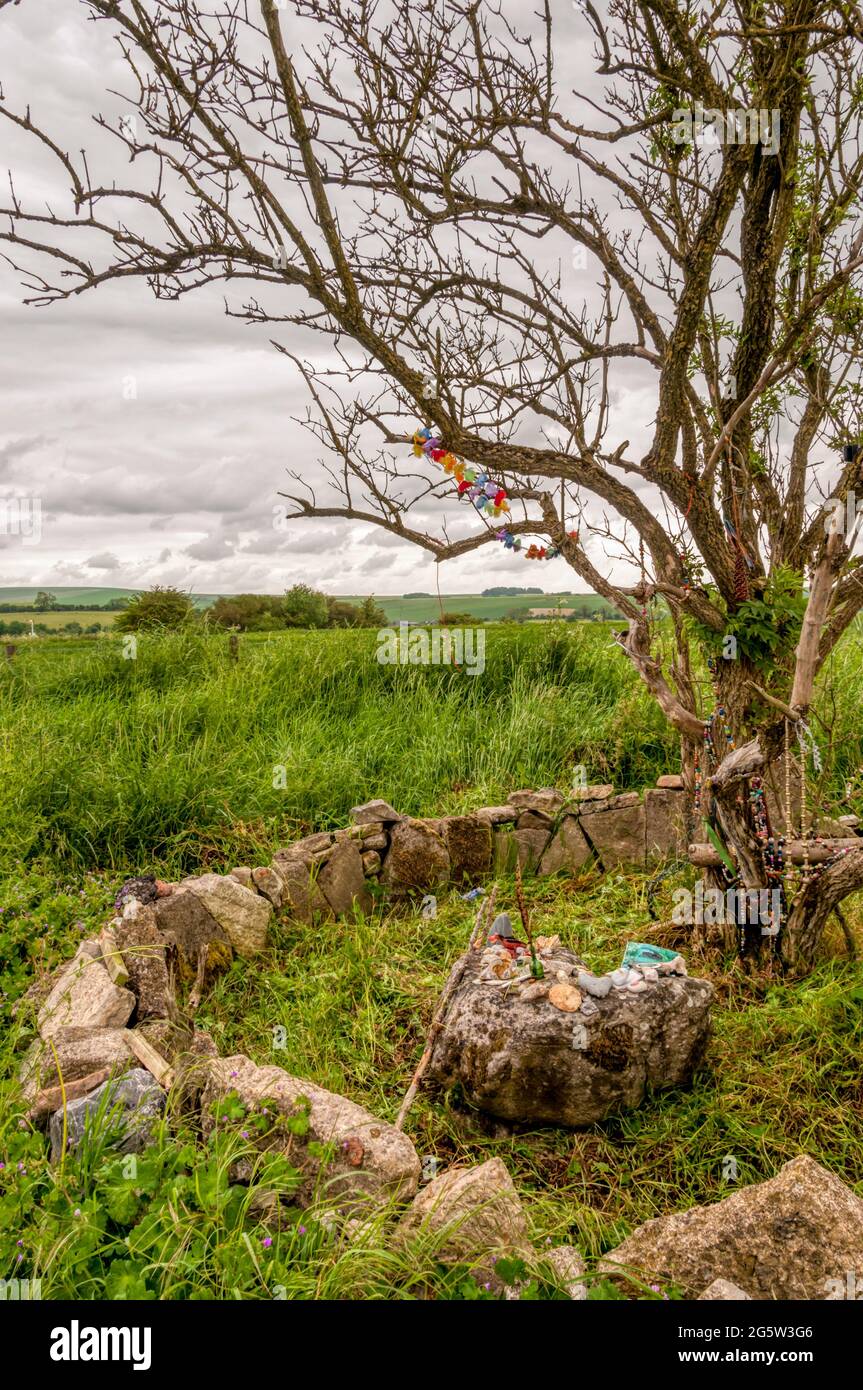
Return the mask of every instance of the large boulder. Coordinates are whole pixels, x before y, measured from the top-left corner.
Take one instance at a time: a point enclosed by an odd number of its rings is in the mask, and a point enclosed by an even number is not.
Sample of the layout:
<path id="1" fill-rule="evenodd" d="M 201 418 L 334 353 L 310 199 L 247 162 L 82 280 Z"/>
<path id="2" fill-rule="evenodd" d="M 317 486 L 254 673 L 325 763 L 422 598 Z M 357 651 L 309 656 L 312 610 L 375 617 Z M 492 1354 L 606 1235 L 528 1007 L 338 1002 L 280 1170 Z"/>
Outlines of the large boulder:
<path id="1" fill-rule="evenodd" d="M 320 870 L 317 881 L 318 887 L 335 915 L 342 916 L 357 911 L 367 915 L 373 907 L 373 899 L 366 882 L 361 851 L 356 843 L 345 840 L 337 843 Z"/>
<path id="2" fill-rule="evenodd" d="M 450 858 L 443 840 L 423 821 L 415 819 L 403 819 L 393 826 L 389 849 L 381 875 L 381 882 L 397 894 L 429 891 L 446 884 L 450 875 Z"/>
<path id="3" fill-rule="evenodd" d="M 46 1039 L 64 1028 L 123 1028 L 130 1018 L 136 1002 L 133 992 L 114 985 L 101 959 L 94 955 L 92 943 L 82 943 L 74 957 L 61 972 L 39 1011 L 38 1026 L 41 1036 Z"/>
<path id="4" fill-rule="evenodd" d="M 567 799 L 559 790 L 552 788 L 533 790 L 527 789 L 513 792 L 508 799 L 510 805 L 516 808 L 519 812 L 528 811 L 541 814 L 553 821 L 559 814 L 565 805 Z"/>
<path id="5" fill-rule="evenodd" d="M 142 1151 L 152 1140 L 154 1128 L 164 1108 L 165 1095 L 148 1071 L 137 1068 L 119 1078 L 108 1080 L 88 1095 L 67 1105 L 65 1111 L 59 1109 L 51 1117 L 49 1124 L 52 1161 L 56 1161 L 62 1156 L 64 1128 L 67 1149 L 76 1149 L 88 1130 L 98 1131 L 112 1147 L 126 1154 Z"/>
<path id="6" fill-rule="evenodd" d="M 437 1038 L 426 1075 L 428 1082 L 449 1088 L 458 1083 L 467 1099 L 489 1114 L 513 1123 L 545 1123 L 573 1127 L 590 1125 L 613 1113 L 638 1106 L 648 1089 L 687 1084 L 704 1051 L 709 1034 L 712 987 L 708 982 L 668 974 L 620 987 L 586 976 L 590 989 L 579 988 L 578 977 L 585 967 L 571 951 L 554 944 L 541 952 L 544 980 L 512 979 L 504 952 L 498 963 L 494 950 L 472 952 L 455 963 L 452 974 L 461 973 L 442 1029 Z"/>
<path id="7" fill-rule="evenodd" d="M 207 1061 L 201 1100 L 204 1131 L 214 1128 L 213 1105 L 234 1092 L 247 1110 L 258 1110 L 264 1102 L 289 1119 L 302 1115 L 303 1103 L 308 1103 L 308 1131 L 303 1135 L 287 1135 L 283 1142 L 286 1151 L 305 1176 L 297 1200 L 309 1200 L 319 1182 L 325 1185 L 327 1199 L 375 1198 L 385 1201 L 394 1196 L 407 1200 L 417 1191 L 421 1165 L 414 1146 L 404 1134 L 355 1103 L 274 1066 L 258 1066 L 242 1054 Z M 321 1170 L 321 1157 L 309 1149 L 309 1144 L 332 1146 L 332 1156 Z M 272 1147 L 267 1138 L 261 1141 L 264 1147 Z"/>
<path id="8" fill-rule="evenodd" d="M 459 886 L 465 883 L 476 885 L 489 873 L 492 861 L 492 833 L 490 821 L 477 815 L 447 816 L 441 822 L 441 835 L 449 855 L 452 881 Z"/>
<path id="9" fill-rule="evenodd" d="M 539 871 L 542 875 L 557 873 L 562 870 L 580 869 L 591 856 L 591 849 L 576 819 L 567 815 L 561 822 L 548 842 L 541 859 Z"/>
<path id="10" fill-rule="evenodd" d="M 784 1165 L 773 1179 L 741 1189 L 718 1203 L 650 1219 L 603 1259 L 600 1268 L 609 1274 L 624 1268 L 639 1275 L 675 1282 L 689 1298 L 697 1298 L 717 1280 L 728 1281 L 755 1300 L 829 1300 L 840 1284 L 844 1290 L 847 1270 L 863 1270 L 863 1200 L 839 1178 L 804 1154 Z"/>
<path id="11" fill-rule="evenodd" d="M 591 844 L 596 850 L 605 871 L 615 867 L 645 864 L 645 807 L 637 793 L 625 793 L 595 810 L 588 804 L 581 814 L 580 823 Z"/>
<path id="12" fill-rule="evenodd" d="M 669 788 L 652 788 L 646 790 L 644 796 L 645 840 L 646 858 L 648 862 L 672 855 L 683 856 L 686 850 L 688 841 L 687 828 L 687 799 L 683 791 Z"/>
<path id="13" fill-rule="evenodd" d="M 317 920 L 331 920 L 333 912 L 317 881 L 317 868 L 305 862 L 301 856 L 280 851 L 275 857 L 272 867 L 279 878 L 282 886 L 282 906 L 291 916 L 310 926 Z"/>
<path id="14" fill-rule="evenodd" d="M 19 1072 L 19 1079 L 25 1099 L 30 1103 L 40 1090 L 58 1085 L 61 1076 L 66 1083 L 72 1083 L 103 1069 L 122 1071 L 133 1061 L 133 1054 L 127 1040 L 127 1031 L 123 1028 L 97 1027 L 67 1027 L 50 1034 L 54 1050 L 39 1038 L 34 1042 L 23 1059 Z"/>
<path id="15" fill-rule="evenodd" d="M 271 866 L 258 866 L 251 871 L 251 882 L 243 885 L 263 895 L 277 911 L 282 905 L 283 887 L 280 877 Z"/>
<path id="16" fill-rule="evenodd" d="M 435 1235 L 435 1256 L 445 1263 L 462 1263 L 487 1270 L 496 1258 L 514 1255 L 529 1259 L 533 1254 L 529 1241 L 526 1215 L 506 1167 L 498 1157 L 477 1166 L 451 1168 L 427 1184 L 416 1196 L 399 1223 L 398 1234 L 402 1240 L 423 1232 Z"/>
<path id="17" fill-rule="evenodd" d="M 119 921 L 113 932 L 113 937 L 129 975 L 128 986 L 136 997 L 136 1017 L 139 1022 L 149 1018 L 168 1018 L 176 1010 L 166 964 L 166 945 L 157 924 L 156 909 L 152 906 L 143 906 L 133 917 Z M 173 901 L 173 896 L 164 902 Z"/>
<path id="18" fill-rule="evenodd" d="M 193 892 L 179 891 L 155 904 L 156 921 L 165 942 L 172 950 L 178 977 L 186 983 L 193 983 L 197 976 L 199 959 L 204 952 L 205 968 L 204 980 L 206 988 L 219 973 L 229 967 L 233 958 L 233 950 L 227 933 L 208 910 L 201 898 Z"/>
<path id="19" fill-rule="evenodd" d="M 550 836 L 551 822 L 547 827 L 541 829 L 534 827 L 522 828 L 520 824 L 518 828 L 511 832 L 511 837 L 516 847 L 517 863 L 524 874 L 529 875 L 537 873 L 543 855 L 550 844 Z"/>
<path id="20" fill-rule="evenodd" d="M 351 816 L 354 824 L 360 825 L 381 823 L 389 825 L 397 823 L 403 819 L 402 815 L 383 799 L 376 799 L 351 809 Z"/>
<path id="21" fill-rule="evenodd" d="M 262 951 L 266 945 L 268 928 L 272 919 L 272 907 L 266 899 L 244 887 L 229 875 L 223 876 L 211 873 L 184 881 L 181 890 L 196 896 L 222 928 L 236 953 L 243 957 L 251 957 Z"/>

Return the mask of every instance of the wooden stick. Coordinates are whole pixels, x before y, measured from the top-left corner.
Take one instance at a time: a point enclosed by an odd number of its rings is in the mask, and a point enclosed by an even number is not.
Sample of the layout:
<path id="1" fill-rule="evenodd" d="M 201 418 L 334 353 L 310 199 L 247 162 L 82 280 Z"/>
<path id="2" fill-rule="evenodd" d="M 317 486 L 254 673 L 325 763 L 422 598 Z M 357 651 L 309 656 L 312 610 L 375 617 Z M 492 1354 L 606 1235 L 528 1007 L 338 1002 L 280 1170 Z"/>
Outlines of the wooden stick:
<path id="1" fill-rule="evenodd" d="M 787 862 L 798 864 L 806 862 L 819 863 L 826 861 L 837 851 L 848 848 L 863 848 L 863 838 L 856 836 L 849 838 L 843 838 L 807 841 L 799 840 L 787 840 L 784 847 L 784 855 Z M 714 848 L 708 843 L 695 843 L 688 846 L 688 858 L 692 864 L 701 867 L 718 867 L 721 861 Z"/>
<path id="2" fill-rule="evenodd" d="M 130 1030 L 126 1029 L 123 1036 L 137 1059 L 154 1077 L 161 1086 L 167 1091 L 174 1083 L 174 1071 L 168 1063 L 137 1030 Z"/>
<path id="3" fill-rule="evenodd" d="M 94 1071 L 79 1079 L 65 1084 L 65 1088 L 59 1085 L 41 1090 L 36 1096 L 29 1113 L 30 1120 L 35 1121 L 61 1108 L 63 1104 L 83 1097 L 110 1078 L 112 1071 L 112 1067 L 105 1067 Z"/>
<path id="4" fill-rule="evenodd" d="M 99 938 L 103 962 L 113 983 L 120 988 L 125 987 L 129 980 L 129 973 L 122 955 L 117 946 L 115 933 L 111 927 L 107 926 L 102 929 Z"/>
<path id="5" fill-rule="evenodd" d="M 429 1064 L 435 1042 L 443 1026 L 453 994 L 463 978 L 474 951 L 477 947 L 486 918 L 491 918 L 497 895 L 497 885 L 494 884 L 487 900 L 480 905 L 467 949 L 458 969 L 452 974 L 440 997 L 434 1017 L 427 1036 L 425 1047 L 395 1121 L 395 1128 L 401 1131 L 408 1113 L 417 1095 L 421 1080 Z"/>
<path id="6" fill-rule="evenodd" d="M 188 1007 L 189 1012 L 195 1013 L 200 1004 L 203 993 L 208 955 L 208 948 L 206 944 L 198 949 L 196 977 L 195 983 L 189 996 Z"/>

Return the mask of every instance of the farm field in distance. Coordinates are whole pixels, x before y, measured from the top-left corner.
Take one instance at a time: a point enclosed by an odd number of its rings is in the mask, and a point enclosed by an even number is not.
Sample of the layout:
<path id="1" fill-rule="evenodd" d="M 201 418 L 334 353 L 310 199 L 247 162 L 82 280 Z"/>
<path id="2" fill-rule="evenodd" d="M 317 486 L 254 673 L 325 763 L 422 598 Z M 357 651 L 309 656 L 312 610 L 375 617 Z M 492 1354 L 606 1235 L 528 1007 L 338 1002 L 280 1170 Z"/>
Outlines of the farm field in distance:
<path id="1" fill-rule="evenodd" d="M 99 610 L 84 610 L 59 612 L 55 611 L 37 612 L 30 607 L 11 612 L 0 612 L 0 622 L 8 624 L 15 622 L 25 622 L 28 626 L 31 620 L 36 624 L 41 624 L 52 629 L 58 629 L 72 622 L 78 622 L 83 629 L 95 623 L 101 623 L 103 628 L 111 628 L 116 614 Z"/>

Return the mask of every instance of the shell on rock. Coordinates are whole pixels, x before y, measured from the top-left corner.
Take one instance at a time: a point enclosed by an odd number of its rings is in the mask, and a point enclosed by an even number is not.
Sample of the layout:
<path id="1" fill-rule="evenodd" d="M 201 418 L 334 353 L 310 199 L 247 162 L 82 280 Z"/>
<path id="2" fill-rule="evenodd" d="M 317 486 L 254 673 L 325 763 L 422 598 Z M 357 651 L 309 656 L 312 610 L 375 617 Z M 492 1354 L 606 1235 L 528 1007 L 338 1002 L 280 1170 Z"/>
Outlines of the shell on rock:
<path id="1" fill-rule="evenodd" d="M 577 1012 L 581 1007 L 584 998 L 579 990 L 571 984 L 558 983 L 549 989 L 548 1000 L 556 1008 L 565 1012 Z"/>

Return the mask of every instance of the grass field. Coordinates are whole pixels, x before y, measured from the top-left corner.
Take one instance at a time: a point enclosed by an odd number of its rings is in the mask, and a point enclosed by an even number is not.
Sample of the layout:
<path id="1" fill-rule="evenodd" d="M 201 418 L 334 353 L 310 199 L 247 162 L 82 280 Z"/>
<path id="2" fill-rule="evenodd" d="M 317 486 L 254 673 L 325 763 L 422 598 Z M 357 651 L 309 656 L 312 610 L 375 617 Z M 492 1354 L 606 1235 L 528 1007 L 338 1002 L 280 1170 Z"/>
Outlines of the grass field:
<path id="1" fill-rule="evenodd" d="M 344 823 L 352 803 L 380 794 L 404 811 L 426 815 L 500 801 L 516 786 L 570 784 L 573 763 L 585 762 L 589 777 L 632 789 L 677 766 L 677 749 L 604 626 L 552 624 L 541 628 L 490 627 L 482 676 L 441 668 L 378 666 L 373 632 L 287 633 L 241 640 L 239 662 L 230 661 L 226 639 L 198 634 L 140 640 L 137 661 L 124 660 L 120 639 L 33 642 L 0 669 L 0 865 L 0 1163 L 0 1276 L 42 1278 L 44 1298 L 272 1298 L 278 1285 L 288 1298 L 492 1298 L 458 1270 L 443 1270 L 429 1241 L 395 1254 L 381 1215 L 351 1244 L 338 1239 L 321 1219 L 324 1197 L 267 1245 L 252 1199 L 286 1177 L 264 1167 L 249 1188 L 231 1182 L 229 1165 L 246 1151 L 237 1125 L 207 1143 L 176 1113 L 129 1183 L 119 1157 L 95 1143 L 59 1168 L 48 1165 L 43 1138 L 26 1123 L 13 1075 L 34 1028 L 30 1006 L 10 1011 L 27 987 L 104 924 L 120 881 L 131 871 L 181 872 L 266 861 L 273 848 L 314 827 Z M 863 1037 L 863 963 L 850 961 L 833 928 L 816 972 L 802 984 L 747 977 L 715 954 L 700 959 L 668 926 L 650 939 L 683 948 L 692 972 L 712 978 L 717 990 L 713 1041 L 692 1088 L 653 1095 L 638 1110 L 575 1134 L 545 1129 L 496 1138 L 451 1097 L 420 1096 L 407 1126 L 420 1154 L 445 1164 L 503 1157 L 528 1207 L 535 1241 L 576 1244 L 592 1260 L 650 1216 L 727 1196 L 721 1162 L 732 1153 L 741 1183 L 760 1180 L 803 1151 L 863 1191 L 859 1058 Z M 224 1054 L 238 1050 L 340 1092 L 392 1121 L 409 1081 L 447 971 L 469 936 L 473 910 L 454 893 L 441 895 L 435 922 L 405 908 L 309 929 L 285 921 L 253 971 L 238 961 L 205 999 L 198 1017 Z M 647 874 L 528 881 L 535 932 L 556 932 L 595 969 L 617 965 L 625 942 L 650 930 Z M 863 757 L 859 633 L 852 632 L 833 660 L 820 695 L 818 729 L 833 791 L 852 781 L 851 809 L 861 810 L 859 770 Z M 652 889 L 655 915 L 667 922 L 673 889 L 691 874 L 682 868 Z M 273 1027 L 286 1028 L 287 1050 L 273 1052 Z M 596 1276 L 591 1297 L 617 1296 Z M 560 1296 L 552 1285 L 530 1286 L 534 1297 Z M 512 906 L 512 882 L 500 881 L 501 904 Z M 676 1296 L 665 1287 L 633 1296 Z M 859 907 L 848 916 L 859 934 Z"/>
<path id="2" fill-rule="evenodd" d="M 0 622 L 8 624 L 19 620 L 28 624 L 31 620 L 37 625 L 41 624 L 52 629 L 59 629 L 72 622 L 78 622 L 83 629 L 94 623 L 100 623 L 105 630 L 112 626 L 116 614 L 99 610 L 63 612 L 51 611 L 37 613 L 31 608 L 23 608 L 17 611 L 0 613 Z"/>
<path id="3" fill-rule="evenodd" d="M 0 667 L 0 811 L 5 831 L 0 853 L 17 858 L 39 855 L 79 868 L 161 863 L 170 868 L 194 867 L 204 855 L 245 857 L 257 847 L 259 855 L 307 829 L 343 823 L 356 802 L 379 794 L 412 814 L 449 811 L 497 801 L 515 787 L 572 781 L 572 765 L 583 762 L 594 781 L 614 776 L 621 787 L 648 782 L 675 757 L 675 742 L 643 694 L 604 626 L 580 624 L 488 630 L 484 672 L 476 677 L 449 667 L 379 665 L 375 632 L 291 632 L 242 638 L 239 663 L 232 663 L 225 636 L 141 637 L 136 660 L 124 660 L 120 638 L 22 644 L 15 660 Z"/>

